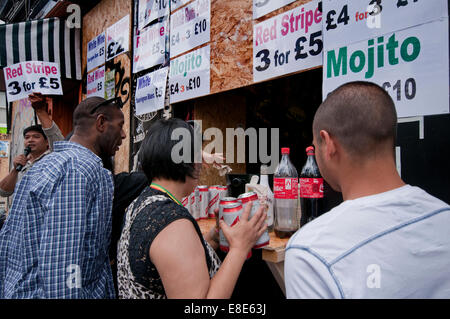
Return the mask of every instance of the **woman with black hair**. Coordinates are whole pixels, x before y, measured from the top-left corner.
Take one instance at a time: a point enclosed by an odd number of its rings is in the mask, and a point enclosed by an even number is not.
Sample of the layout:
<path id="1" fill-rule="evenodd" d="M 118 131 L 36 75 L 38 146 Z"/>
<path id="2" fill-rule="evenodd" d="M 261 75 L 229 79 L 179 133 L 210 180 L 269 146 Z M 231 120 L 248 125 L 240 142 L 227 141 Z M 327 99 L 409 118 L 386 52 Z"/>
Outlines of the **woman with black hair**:
<path id="1" fill-rule="evenodd" d="M 204 239 L 196 221 L 181 204 L 180 199 L 190 194 L 197 184 L 202 163 L 195 163 L 194 130 L 188 123 L 178 119 L 156 121 L 148 132 L 139 152 L 139 159 L 142 168 L 151 183 L 127 209 L 126 218 L 118 248 L 118 276 L 119 298 L 230 298 L 246 257 L 256 241 L 266 229 L 265 214 L 262 207 L 249 221 L 250 206 L 246 207 L 240 221 L 232 228 L 220 221 L 220 225 L 230 245 L 230 250 L 222 264 L 211 246 L 214 242 L 211 231 Z M 182 142 L 189 160 L 178 163 L 172 158 L 174 147 Z M 178 128 L 187 133 L 188 138 L 184 142 L 181 136 L 177 139 L 173 139 L 174 133 Z"/>

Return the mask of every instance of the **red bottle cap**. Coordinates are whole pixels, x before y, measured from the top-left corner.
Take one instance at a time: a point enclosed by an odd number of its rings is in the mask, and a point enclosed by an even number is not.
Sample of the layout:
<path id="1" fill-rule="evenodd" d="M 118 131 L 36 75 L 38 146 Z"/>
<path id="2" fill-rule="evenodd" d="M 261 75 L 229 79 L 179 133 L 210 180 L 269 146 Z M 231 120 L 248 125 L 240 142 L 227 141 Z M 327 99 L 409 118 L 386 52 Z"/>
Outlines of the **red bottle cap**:
<path id="1" fill-rule="evenodd" d="M 289 154 L 290 152 L 290 148 L 282 148 L 281 151 L 282 154 Z"/>
<path id="2" fill-rule="evenodd" d="M 315 155 L 315 151 L 313 146 L 310 146 L 306 148 L 306 151 L 307 155 Z"/>

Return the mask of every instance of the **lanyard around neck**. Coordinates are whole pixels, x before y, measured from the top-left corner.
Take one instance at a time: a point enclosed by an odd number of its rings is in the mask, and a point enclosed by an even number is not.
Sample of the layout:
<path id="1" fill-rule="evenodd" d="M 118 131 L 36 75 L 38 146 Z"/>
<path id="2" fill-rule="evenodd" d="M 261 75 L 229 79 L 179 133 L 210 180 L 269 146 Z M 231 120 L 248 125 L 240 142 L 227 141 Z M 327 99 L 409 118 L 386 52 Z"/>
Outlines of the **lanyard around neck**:
<path id="1" fill-rule="evenodd" d="M 151 183 L 150 188 L 152 188 L 162 192 L 168 195 L 173 201 L 182 206 L 182 203 L 173 195 L 166 189 L 163 187 L 155 183 Z"/>

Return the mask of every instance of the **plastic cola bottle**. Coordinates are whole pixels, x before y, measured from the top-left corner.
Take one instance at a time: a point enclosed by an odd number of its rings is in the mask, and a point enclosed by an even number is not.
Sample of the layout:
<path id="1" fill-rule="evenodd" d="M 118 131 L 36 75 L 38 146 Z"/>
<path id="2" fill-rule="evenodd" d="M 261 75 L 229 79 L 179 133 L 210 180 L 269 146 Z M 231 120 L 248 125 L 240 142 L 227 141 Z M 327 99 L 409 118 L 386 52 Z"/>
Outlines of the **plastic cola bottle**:
<path id="1" fill-rule="evenodd" d="M 297 231 L 300 225 L 298 213 L 298 174 L 296 169 L 289 159 L 290 148 L 281 148 L 282 157 L 274 175 L 274 205 L 275 219 L 274 230 L 276 235 L 281 238 L 289 237 Z"/>

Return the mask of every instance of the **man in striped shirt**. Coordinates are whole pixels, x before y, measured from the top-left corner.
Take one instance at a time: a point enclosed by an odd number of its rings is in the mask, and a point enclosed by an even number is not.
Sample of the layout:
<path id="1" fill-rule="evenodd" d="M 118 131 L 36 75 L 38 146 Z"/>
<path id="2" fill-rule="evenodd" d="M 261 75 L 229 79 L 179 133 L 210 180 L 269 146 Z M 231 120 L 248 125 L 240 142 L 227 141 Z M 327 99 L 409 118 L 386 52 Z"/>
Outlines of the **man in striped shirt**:
<path id="1" fill-rule="evenodd" d="M 7 220 L 0 232 L 0 298 L 114 298 L 115 294 L 108 255 L 108 249 L 111 232 L 111 213 L 113 194 L 113 182 L 111 173 L 102 166 L 101 156 L 114 156 L 125 136 L 123 129 L 124 120 L 120 102 L 106 101 L 98 96 L 84 100 L 74 111 L 74 133 L 69 142 L 56 142 L 53 152 L 34 165 L 18 184 L 11 210 Z"/>

